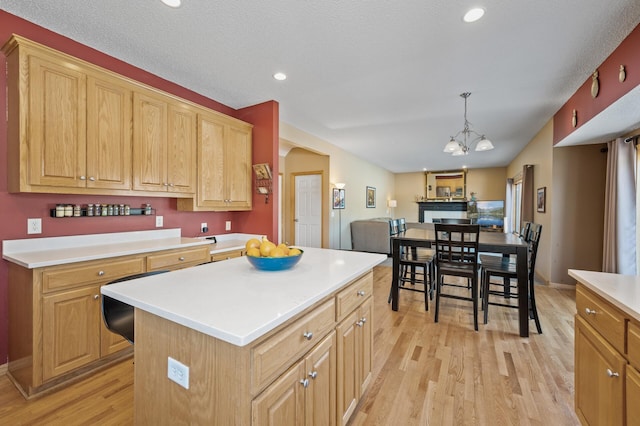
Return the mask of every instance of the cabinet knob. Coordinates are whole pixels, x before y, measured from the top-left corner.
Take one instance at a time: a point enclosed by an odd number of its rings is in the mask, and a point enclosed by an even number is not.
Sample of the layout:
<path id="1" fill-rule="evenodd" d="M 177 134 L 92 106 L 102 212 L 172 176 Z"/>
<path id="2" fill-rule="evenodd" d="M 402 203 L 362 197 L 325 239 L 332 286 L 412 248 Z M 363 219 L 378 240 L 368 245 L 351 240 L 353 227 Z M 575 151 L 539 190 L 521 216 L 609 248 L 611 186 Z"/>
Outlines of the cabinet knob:
<path id="1" fill-rule="evenodd" d="M 360 321 L 363 323 L 361 324 L 365 324 L 367 321 L 366 317 L 362 317 Z"/>
<path id="2" fill-rule="evenodd" d="M 79 179 L 82 180 L 86 180 L 86 177 L 84 176 L 80 176 Z"/>
<path id="3" fill-rule="evenodd" d="M 360 320 L 356 322 L 356 325 L 359 327 L 363 327 L 364 323 L 363 324 L 362 320 Z"/>
<path id="4" fill-rule="evenodd" d="M 100 296 L 98 295 L 100 294 L 96 294 L 95 296 L 94 294 L 94 300 L 98 300 Z"/>
<path id="5" fill-rule="evenodd" d="M 315 379 L 316 378 L 318 373 L 316 372 L 318 371 L 311 371 L 313 372 L 309 372 L 308 375 L 310 377 L 313 379 Z"/>
<path id="6" fill-rule="evenodd" d="M 306 340 L 311 340 L 313 336 L 313 332 L 305 332 L 304 331 L 303 336 Z"/>
<path id="7" fill-rule="evenodd" d="M 101 270 L 98 272 L 98 276 L 104 276 L 105 272 Z"/>
<path id="8" fill-rule="evenodd" d="M 168 183 L 164 182 L 166 183 L 163 183 L 163 186 L 167 187 L 168 185 L 169 187 Z"/>
<path id="9" fill-rule="evenodd" d="M 178 261 L 179 260 L 180 261 L 184 261 L 185 259 L 183 256 L 179 257 Z"/>
<path id="10" fill-rule="evenodd" d="M 597 312 L 596 311 L 589 308 L 585 308 L 585 313 L 588 315 L 596 315 Z"/>
<path id="11" fill-rule="evenodd" d="M 174 187 L 174 184 L 173 183 L 169 183 L 169 187 Z"/>
<path id="12" fill-rule="evenodd" d="M 357 292 L 358 297 L 359 296 L 363 296 L 363 298 L 366 294 L 365 291 L 361 290 Z"/>
<path id="13" fill-rule="evenodd" d="M 619 377 L 619 373 L 618 372 L 614 372 L 610 369 L 607 369 L 607 373 L 608 377 L 612 377 L 611 378 L 615 377 Z"/>
<path id="14" fill-rule="evenodd" d="M 300 380 L 300 384 L 305 388 L 307 388 L 309 385 L 309 380 L 305 378 Z"/>
<path id="15" fill-rule="evenodd" d="M 95 177 L 91 176 L 92 177 L 89 177 L 90 182 L 91 181 L 95 181 L 96 180 Z"/>

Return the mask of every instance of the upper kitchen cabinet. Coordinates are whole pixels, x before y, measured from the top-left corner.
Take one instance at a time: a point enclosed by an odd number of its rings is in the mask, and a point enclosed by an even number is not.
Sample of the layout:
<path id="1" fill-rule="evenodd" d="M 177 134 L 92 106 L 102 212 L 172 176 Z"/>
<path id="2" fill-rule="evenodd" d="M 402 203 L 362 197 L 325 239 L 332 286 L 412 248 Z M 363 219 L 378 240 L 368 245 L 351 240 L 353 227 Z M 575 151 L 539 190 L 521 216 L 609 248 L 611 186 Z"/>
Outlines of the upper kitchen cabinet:
<path id="1" fill-rule="evenodd" d="M 196 172 L 196 114 L 195 109 L 170 97 L 149 91 L 135 90 L 133 97 L 133 130 L 135 143 L 133 149 L 133 189 L 169 193 L 174 196 L 186 195 L 191 197 L 195 194 Z"/>
<path id="2" fill-rule="evenodd" d="M 8 158 L 8 184 L 10 192 L 87 193 L 88 187 L 99 193 L 110 193 L 102 190 L 131 189 L 131 90 L 125 83 L 94 72 L 80 61 L 15 35 L 4 47 L 8 68 Z"/>
<path id="3" fill-rule="evenodd" d="M 197 154 L 198 177 L 196 197 L 192 199 L 179 199 L 177 205 L 179 210 L 198 211 L 234 211 L 251 210 L 252 206 L 251 162 L 252 128 L 250 124 L 219 114 L 199 111 L 198 117 Z"/>

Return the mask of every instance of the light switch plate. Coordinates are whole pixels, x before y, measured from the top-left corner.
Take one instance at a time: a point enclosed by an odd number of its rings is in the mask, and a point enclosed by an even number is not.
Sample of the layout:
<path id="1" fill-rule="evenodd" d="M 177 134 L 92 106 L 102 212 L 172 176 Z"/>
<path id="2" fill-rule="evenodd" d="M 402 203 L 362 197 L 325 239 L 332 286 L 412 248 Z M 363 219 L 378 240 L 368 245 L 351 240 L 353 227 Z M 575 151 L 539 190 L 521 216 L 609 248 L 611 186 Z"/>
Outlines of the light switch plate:
<path id="1" fill-rule="evenodd" d="M 225 229 L 226 231 L 230 231 L 231 229 L 231 221 L 226 221 L 225 225 Z"/>

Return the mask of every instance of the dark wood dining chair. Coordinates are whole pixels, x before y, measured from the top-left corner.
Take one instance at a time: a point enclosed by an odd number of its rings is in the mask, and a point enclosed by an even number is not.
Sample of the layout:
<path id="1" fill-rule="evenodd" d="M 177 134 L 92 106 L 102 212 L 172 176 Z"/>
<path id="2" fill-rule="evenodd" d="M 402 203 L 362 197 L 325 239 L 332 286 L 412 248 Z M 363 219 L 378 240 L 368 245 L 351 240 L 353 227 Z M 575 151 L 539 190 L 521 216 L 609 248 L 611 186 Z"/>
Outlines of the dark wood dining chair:
<path id="1" fill-rule="evenodd" d="M 401 233 L 405 232 L 407 230 L 406 219 L 404 218 L 399 218 L 397 219 L 398 223 L 398 232 Z"/>
<path id="2" fill-rule="evenodd" d="M 435 232 L 435 264 L 437 281 L 436 282 L 436 301 L 434 321 L 438 323 L 441 297 L 470 301 L 473 307 L 474 329 L 478 331 L 478 276 L 479 268 L 478 253 L 480 229 L 478 224 L 442 224 L 434 224 Z M 471 284 L 471 295 L 467 296 L 457 293 L 443 293 L 443 282 L 446 275 L 468 279 Z"/>
<path id="3" fill-rule="evenodd" d="M 482 256 L 481 281 L 482 305 L 484 312 L 484 324 L 488 322 L 488 315 L 489 305 L 513 308 L 518 309 L 518 304 L 507 303 L 509 299 L 517 301 L 517 285 L 511 285 L 511 280 L 517 280 L 517 272 L 515 263 L 506 258 L 500 258 L 493 256 Z M 538 333 L 542 334 L 540 322 L 535 300 L 535 266 L 542 228 L 540 224 L 530 223 L 528 229 L 526 240 L 528 244 L 528 258 L 527 287 L 529 306 L 529 317 L 534 320 Z M 491 277 L 498 277 L 502 279 L 501 283 L 491 283 Z"/>
<path id="4" fill-rule="evenodd" d="M 134 342 L 134 307 L 128 304 L 108 296 L 102 295 L 102 315 L 105 326 L 110 331 L 120 335 L 133 344 Z M 116 283 L 135 279 L 170 272 L 167 270 L 159 270 L 157 271 L 151 271 L 133 275 L 126 276 L 109 282 L 104 285 L 108 285 Z"/>

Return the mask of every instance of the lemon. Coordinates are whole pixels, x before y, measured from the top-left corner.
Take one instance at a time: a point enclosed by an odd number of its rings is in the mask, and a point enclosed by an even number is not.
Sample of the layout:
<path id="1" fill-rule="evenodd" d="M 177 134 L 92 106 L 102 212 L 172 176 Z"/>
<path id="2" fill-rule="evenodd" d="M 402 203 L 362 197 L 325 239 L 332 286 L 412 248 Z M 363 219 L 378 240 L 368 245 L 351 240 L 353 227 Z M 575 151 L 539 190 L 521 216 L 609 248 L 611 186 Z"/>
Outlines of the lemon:
<path id="1" fill-rule="evenodd" d="M 283 249 L 279 247 L 275 247 L 271 252 L 271 256 L 270 257 L 276 258 L 285 257 L 286 255 Z"/>
<path id="2" fill-rule="evenodd" d="M 259 248 L 255 247 L 252 247 L 248 249 L 246 255 L 249 256 L 255 257 L 259 257 L 261 256 Z"/>
<path id="3" fill-rule="evenodd" d="M 261 243 L 260 240 L 256 239 L 257 238 L 252 238 L 246 242 L 245 249 L 246 247 L 247 252 L 252 248 L 259 248 Z"/>
<path id="4" fill-rule="evenodd" d="M 276 248 L 275 244 L 267 240 L 263 240 L 263 241 L 260 246 L 260 254 L 264 257 L 269 257 L 272 251 Z"/>
<path id="5" fill-rule="evenodd" d="M 289 248 L 285 243 L 282 243 L 278 244 L 277 248 L 281 249 L 284 253 L 285 256 L 287 256 L 289 252 Z"/>
<path id="6" fill-rule="evenodd" d="M 300 249 L 296 248 L 290 248 L 289 251 L 289 256 L 296 256 L 301 254 L 302 253 Z"/>

